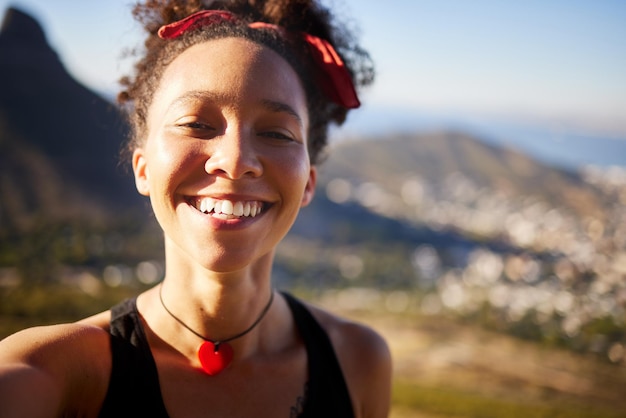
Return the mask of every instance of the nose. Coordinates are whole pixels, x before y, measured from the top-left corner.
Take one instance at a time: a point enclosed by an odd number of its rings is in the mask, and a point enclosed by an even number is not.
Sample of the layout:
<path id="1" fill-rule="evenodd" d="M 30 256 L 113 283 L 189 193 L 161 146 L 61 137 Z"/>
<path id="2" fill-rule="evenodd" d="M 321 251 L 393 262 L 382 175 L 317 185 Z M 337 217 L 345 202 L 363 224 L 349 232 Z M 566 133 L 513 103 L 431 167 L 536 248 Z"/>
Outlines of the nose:
<path id="1" fill-rule="evenodd" d="M 258 151 L 255 147 L 252 135 L 248 135 L 238 130 L 234 130 L 226 133 L 221 137 L 212 139 L 211 149 L 209 153 L 209 157 L 205 164 L 205 170 L 208 174 L 224 176 L 234 180 L 242 178 L 247 176 L 252 177 L 257 177 L 261 175 L 263 170 Z"/>

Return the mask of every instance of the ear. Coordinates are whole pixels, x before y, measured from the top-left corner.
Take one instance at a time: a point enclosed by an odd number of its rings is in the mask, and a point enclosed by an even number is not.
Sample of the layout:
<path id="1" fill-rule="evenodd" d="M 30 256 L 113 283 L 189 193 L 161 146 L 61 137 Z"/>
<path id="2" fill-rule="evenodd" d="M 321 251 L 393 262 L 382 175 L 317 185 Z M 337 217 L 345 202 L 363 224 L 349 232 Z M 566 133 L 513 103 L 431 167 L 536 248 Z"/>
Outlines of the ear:
<path id="1" fill-rule="evenodd" d="M 315 166 L 311 166 L 310 171 L 309 178 L 305 187 L 305 188 L 301 204 L 301 208 L 307 206 L 312 200 L 314 196 L 315 192 L 317 177 L 317 170 Z"/>
<path id="2" fill-rule="evenodd" d="M 149 172 L 144 154 L 144 150 L 142 148 L 138 148 L 133 152 L 132 161 L 132 165 L 135 181 L 136 187 L 138 191 L 141 195 L 148 196 L 150 195 L 149 184 Z"/>

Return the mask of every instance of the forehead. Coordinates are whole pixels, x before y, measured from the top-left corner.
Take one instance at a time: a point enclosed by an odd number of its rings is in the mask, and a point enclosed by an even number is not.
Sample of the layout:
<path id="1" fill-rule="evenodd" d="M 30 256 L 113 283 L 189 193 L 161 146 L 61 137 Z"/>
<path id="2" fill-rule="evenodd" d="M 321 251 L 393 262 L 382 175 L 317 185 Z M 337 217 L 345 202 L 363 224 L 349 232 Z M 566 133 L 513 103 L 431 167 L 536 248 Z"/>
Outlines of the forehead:
<path id="1" fill-rule="evenodd" d="M 171 62 L 164 72 L 152 102 L 156 107 L 169 104 L 191 91 L 208 91 L 212 96 L 222 98 L 224 102 L 237 106 L 257 101 L 269 100 L 287 104 L 295 109 L 305 117 L 307 112 L 305 92 L 299 77 L 291 65 L 278 54 L 267 47 L 243 38 L 222 38 L 208 41 L 189 47 Z"/>

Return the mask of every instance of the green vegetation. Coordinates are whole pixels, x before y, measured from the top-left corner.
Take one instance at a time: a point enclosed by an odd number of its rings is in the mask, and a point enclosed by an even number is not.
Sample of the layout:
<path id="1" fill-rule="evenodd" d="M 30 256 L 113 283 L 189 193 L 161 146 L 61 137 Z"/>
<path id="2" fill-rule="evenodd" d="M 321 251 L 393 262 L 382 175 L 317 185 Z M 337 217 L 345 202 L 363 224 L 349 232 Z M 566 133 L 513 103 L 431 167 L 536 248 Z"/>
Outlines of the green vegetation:
<path id="1" fill-rule="evenodd" d="M 397 380 L 394 385 L 393 400 L 394 409 L 401 411 L 403 416 L 415 415 L 432 417 L 497 418 L 613 418 L 623 417 L 622 413 L 602 407 L 586 404 L 574 399 L 559 399 L 554 402 L 544 401 L 528 401 L 528 399 L 517 399 L 509 397 L 497 397 L 493 394 L 483 393 L 470 389 L 463 390 L 447 387 L 430 387 L 406 380 Z"/>
<path id="2" fill-rule="evenodd" d="M 39 285 L 10 287 L 0 287 L 0 339 L 10 334 L 27 327 L 38 325 L 45 325 L 57 323 L 71 322 L 105 310 L 123 299 L 135 295 L 143 288 L 139 286 L 122 286 L 115 288 L 102 287 L 93 294 L 88 294 L 76 286 L 53 284 L 43 284 Z"/>

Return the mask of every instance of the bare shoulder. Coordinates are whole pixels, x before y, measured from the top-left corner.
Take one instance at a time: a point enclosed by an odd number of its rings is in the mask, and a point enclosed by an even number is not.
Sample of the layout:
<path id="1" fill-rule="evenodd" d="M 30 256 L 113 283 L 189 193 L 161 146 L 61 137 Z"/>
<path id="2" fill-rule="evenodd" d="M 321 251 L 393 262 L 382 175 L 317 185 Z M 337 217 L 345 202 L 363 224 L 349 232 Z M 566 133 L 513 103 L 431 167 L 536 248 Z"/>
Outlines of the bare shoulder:
<path id="1" fill-rule="evenodd" d="M 45 411 L 57 411 L 59 415 L 70 410 L 86 412 L 98 407 L 96 403 L 105 396 L 111 364 L 108 332 L 103 329 L 89 324 L 75 323 L 30 328 L 11 335 L 0 341 L 0 406 L 0 415 L 8 417 L 20 413 L 24 416 L 47 416 Z M 27 401 L 34 393 L 42 394 L 36 404 Z"/>
<path id="2" fill-rule="evenodd" d="M 386 360 L 389 354 L 387 344 L 380 334 L 368 326 L 358 322 L 352 321 L 336 315 L 313 305 L 307 304 L 308 308 L 329 335 L 335 349 L 339 354 L 345 350 L 364 359 L 371 360 Z"/>
<path id="3" fill-rule="evenodd" d="M 45 362 L 46 358 L 64 353 L 67 354 L 89 349 L 100 349 L 101 343 L 108 340 L 108 333 L 100 327 L 85 323 L 73 323 L 34 327 L 23 330 L 11 335 L 0 341 L 0 361 L 4 362 L 11 359 L 19 359 L 36 363 Z"/>
<path id="4" fill-rule="evenodd" d="M 100 328 L 104 330 L 109 331 L 111 316 L 111 310 L 105 311 L 86 318 L 78 322 L 78 324 L 91 325 L 95 327 Z"/>
<path id="5" fill-rule="evenodd" d="M 392 364 L 391 355 L 387 343 L 381 335 L 369 326 L 342 318 L 327 311 L 311 305 L 307 305 L 312 313 L 329 336 L 337 355 L 349 387 L 357 417 L 387 417 L 390 403 Z"/>

